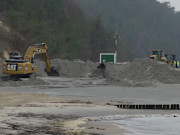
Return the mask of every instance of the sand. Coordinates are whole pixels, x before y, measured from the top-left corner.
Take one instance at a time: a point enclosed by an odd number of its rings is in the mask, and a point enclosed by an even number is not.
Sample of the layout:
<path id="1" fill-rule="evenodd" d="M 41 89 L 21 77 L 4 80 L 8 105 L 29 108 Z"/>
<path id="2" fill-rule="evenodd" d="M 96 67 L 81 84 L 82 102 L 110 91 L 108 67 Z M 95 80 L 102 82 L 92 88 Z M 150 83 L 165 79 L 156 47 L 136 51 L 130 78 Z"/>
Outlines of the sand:
<path id="1" fill-rule="evenodd" d="M 173 102 L 177 103 L 179 101 L 178 92 L 179 85 L 172 85 L 175 84 L 180 84 L 180 70 L 169 66 L 165 63 L 151 60 L 146 58 L 144 59 L 137 59 L 132 62 L 119 63 L 115 64 L 105 63 L 106 67 L 104 71 L 96 67 L 100 64 L 99 63 L 78 61 L 74 61 L 55 59 L 51 61 L 52 65 L 58 70 L 61 76 L 52 78 L 47 76 L 46 72 L 44 71 L 45 65 L 44 61 L 37 60 L 36 62 L 38 67 L 37 79 L 21 79 L 16 81 L 8 80 L 6 75 L 0 74 L 1 78 L 0 80 L 1 90 L 10 91 L 15 91 L 13 92 L 0 92 L 0 134 L 10 134 L 14 135 L 19 134 L 57 134 L 62 133 L 66 135 L 97 135 L 101 134 L 108 135 L 114 135 L 128 133 L 130 132 L 128 131 L 108 123 L 104 123 L 96 117 L 103 116 L 121 114 L 134 114 L 175 113 L 168 111 L 157 111 L 151 110 L 147 111 L 139 110 L 122 110 L 112 106 L 108 106 L 107 103 L 111 101 L 116 103 L 120 101 L 129 102 L 159 102 Z M 58 96 L 62 98 L 52 97 L 42 94 L 30 94 L 32 93 L 45 93 L 54 96 Z M 156 85 L 161 85 L 164 87 L 159 87 Z M 30 93 L 26 95 L 24 92 Z"/>
<path id="2" fill-rule="evenodd" d="M 59 72 L 60 76 L 60 77 L 75 78 L 92 78 L 97 79 L 102 78 L 106 79 L 106 82 L 111 84 L 114 85 L 122 86 L 135 87 L 144 87 L 156 85 L 157 83 L 172 84 L 180 84 L 180 70 L 170 66 L 167 64 L 163 62 L 155 61 L 148 58 L 144 58 L 140 59 L 136 59 L 132 62 L 117 63 L 117 64 L 110 63 L 106 63 L 105 66 L 106 66 L 105 70 L 104 70 L 97 68 L 99 64 L 99 63 L 92 62 L 90 61 L 85 61 L 87 62 L 77 60 L 71 61 L 67 60 L 55 59 L 51 60 L 51 65 Z M 43 81 L 43 77 L 47 77 L 47 73 L 43 70 L 47 67 L 45 67 L 45 62 L 40 60 L 34 60 L 37 65 L 38 69 L 37 73 L 35 73 L 37 77 L 36 81 L 32 80 L 28 81 L 28 80 L 13 82 L 7 82 L 8 78 L 4 76 L 8 76 L 1 73 L 0 74 L 1 78 L 0 80 L 2 83 L 1 82 L 1 86 L 14 86 L 23 85 L 21 86 L 28 85 L 46 85 L 46 83 L 48 83 Z M 0 69 L 1 71 L 1 66 Z"/>
<path id="3" fill-rule="evenodd" d="M 22 134 L 22 135 L 26 134 L 33 135 L 43 135 L 47 134 L 48 135 L 52 134 L 61 135 L 98 135 L 102 134 L 107 135 L 111 133 L 113 135 L 125 133 L 126 131 L 119 128 L 110 124 L 103 123 L 99 121 L 94 117 L 83 117 L 78 115 L 78 113 L 73 113 L 73 115 L 68 114 L 69 110 L 75 108 L 76 111 L 81 109 L 85 111 L 87 116 L 91 116 L 86 111 L 87 108 L 91 108 L 95 114 L 97 108 L 101 107 L 96 105 L 92 103 L 77 101 L 67 99 L 50 97 L 50 96 L 42 94 L 28 94 L 9 92 L 0 92 L 0 97 L 1 101 L 0 108 L 0 134 L 4 135 L 6 134 L 17 135 Z M 103 107 L 102 111 L 108 108 L 107 106 L 101 106 Z M 114 109 L 118 108 L 112 108 L 112 113 Z"/>
<path id="4" fill-rule="evenodd" d="M 119 84 L 117 83 L 127 86 L 139 86 L 143 87 L 146 86 L 150 86 L 158 82 L 166 84 L 179 84 L 180 82 L 180 70 L 170 66 L 167 64 L 163 62 L 160 62 L 152 60 L 148 58 L 144 58 L 142 59 L 137 59 L 132 62 L 121 63 L 117 64 L 107 64 L 106 73 L 106 77 L 114 83 Z"/>
<path id="5" fill-rule="evenodd" d="M 97 68 L 99 64 L 100 63 L 96 63 L 88 61 L 84 62 L 85 61 L 71 61 L 67 60 L 55 59 L 51 61 L 53 67 L 54 65 L 60 74 L 61 76 L 62 77 L 90 77 L 101 78 L 105 77 L 107 80 L 113 84 L 115 84 L 127 86 L 149 86 L 153 85 L 158 82 L 168 84 L 180 84 L 180 70 L 170 66 L 164 62 L 155 61 L 148 58 L 144 58 L 140 59 L 136 59 L 132 62 L 118 63 L 117 64 L 107 63 L 105 64 L 106 68 L 103 72 L 102 70 Z M 41 75 L 44 76 L 43 72 Z"/>

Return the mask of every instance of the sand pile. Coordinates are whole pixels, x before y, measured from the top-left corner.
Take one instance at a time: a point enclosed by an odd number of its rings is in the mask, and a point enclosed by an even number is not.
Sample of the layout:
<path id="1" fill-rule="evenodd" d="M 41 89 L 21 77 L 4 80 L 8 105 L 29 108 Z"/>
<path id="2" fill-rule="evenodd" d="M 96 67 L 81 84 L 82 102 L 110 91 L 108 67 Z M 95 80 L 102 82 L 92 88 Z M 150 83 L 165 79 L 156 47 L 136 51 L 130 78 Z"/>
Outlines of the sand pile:
<path id="1" fill-rule="evenodd" d="M 73 60 L 75 61 L 64 60 L 58 59 L 55 59 L 51 60 L 51 67 L 55 68 L 59 73 L 61 77 L 85 77 L 91 74 L 92 74 L 93 71 L 96 70 L 97 67 L 99 63 L 95 63 L 90 61 L 83 62 L 85 61 L 79 61 Z M 47 74 L 44 70 L 46 67 L 45 62 L 40 60 L 35 60 L 35 62 L 38 68 L 37 73 L 36 72 L 37 76 L 39 76 L 43 77 L 47 76 Z"/>
<path id="2" fill-rule="evenodd" d="M 126 83 L 138 85 L 150 85 L 155 82 L 168 83 L 180 83 L 180 69 L 176 69 L 162 62 L 158 62 L 147 58 L 142 58 L 144 59 L 137 59 L 132 62 L 129 62 L 121 64 L 106 64 L 106 68 L 105 73 L 107 78 L 118 81 L 125 84 Z"/>
<path id="3" fill-rule="evenodd" d="M 83 62 L 85 61 L 73 61 L 57 59 L 51 60 L 51 65 L 55 67 L 58 72 L 59 72 L 61 77 L 91 77 L 102 78 L 104 75 L 110 82 L 122 85 L 131 86 L 142 86 L 153 85 L 153 84 L 158 82 L 170 84 L 168 83 L 174 83 L 180 84 L 180 69 L 176 69 L 170 66 L 163 62 L 160 62 L 152 60 L 148 58 L 143 58 L 141 59 L 136 59 L 132 62 L 120 63 L 116 64 L 106 63 L 106 69 L 103 71 L 97 68 L 99 64 L 100 63 L 96 63 L 89 61 Z M 44 72 L 45 65 L 44 61 L 41 61 L 37 60 L 36 63 L 38 67 L 38 70 L 37 75 L 40 76 L 47 76 L 46 72 Z"/>
<path id="4" fill-rule="evenodd" d="M 146 86 L 153 85 L 158 82 L 169 84 L 171 83 L 176 84 L 180 84 L 180 69 L 176 69 L 162 62 L 158 62 L 147 58 L 143 58 L 141 59 L 137 59 L 132 62 L 121 63 L 115 64 L 108 63 L 104 64 L 106 65 L 105 71 L 97 68 L 99 64 L 100 63 L 96 63 L 89 61 L 85 61 L 87 62 L 75 60 L 73 61 L 57 59 L 51 60 L 51 66 L 55 67 L 55 68 L 59 73 L 61 77 L 74 77 L 72 78 L 81 77 L 90 77 L 101 78 L 105 77 L 107 80 L 113 84 L 129 86 Z M 46 77 L 47 75 L 48 74 L 44 71 L 45 67 L 46 69 L 45 62 L 40 60 L 35 60 L 35 62 L 38 67 L 37 76 L 42 77 Z M 25 84 L 25 85 L 29 84 L 36 85 L 37 82 L 42 85 L 46 83 L 37 80 L 35 81 L 29 81 L 31 82 L 30 84 L 27 80 L 27 84 L 22 82 L 19 84 Z M 3 76 L 1 71 L 0 73 L 0 76 Z M 13 83 L 14 85 L 18 85 L 19 83 L 15 84 Z M 1 66 L 0 69 L 1 70 Z"/>
<path id="5" fill-rule="evenodd" d="M 47 74 L 44 70 L 46 67 L 45 61 L 39 60 L 35 59 L 37 60 L 34 60 L 34 61 L 37 66 L 37 72 L 35 74 L 38 76 L 42 77 L 46 77 L 47 75 Z"/>
<path id="6" fill-rule="evenodd" d="M 97 70 L 97 67 L 99 63 L 95 63 L 90 61 L 83 62 L 85 61 L 81 61 L 73 60 L 75 61 L 63 60 L 59 59 L 55 59 L 51 61 L 52 66 L 56 68 L 60 74 L 61 76 L 72 77 L 86 77 L 90 75 L 92 75 L 93 71 Z"/>

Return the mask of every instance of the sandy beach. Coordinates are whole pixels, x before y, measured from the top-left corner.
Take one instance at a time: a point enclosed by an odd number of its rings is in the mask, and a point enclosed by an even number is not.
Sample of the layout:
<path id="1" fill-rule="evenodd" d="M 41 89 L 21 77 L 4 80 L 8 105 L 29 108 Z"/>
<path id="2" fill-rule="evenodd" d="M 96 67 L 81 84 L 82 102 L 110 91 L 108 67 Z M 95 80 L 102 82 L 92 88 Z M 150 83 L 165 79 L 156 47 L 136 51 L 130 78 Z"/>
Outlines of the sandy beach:
<path id="1" fill-rule="evenodd" d="M 116 134 L 120 134 L 126 132 L 118 127 L 111 124 L 106 123 L 102 123 L 97 117 L 90 117 L 93 116 L 97 116 L 101 114 L 96 114 L 96 112 L 100 113 L 107 110 L 106 114 L 107 113 L 111 112 L 113 115 L 113 111 L 118 111 L 118 109 L 114 107 L 105 106 L 101 105 L 97 105 L 89 102 L 85 102 L 60 98 L 51 97 L 46 95 L 38 94 L 26 94 L 10 92 L 1 92 L 0 95 L 1 99 L 0 122 L 0 130 L 1 128 L 0 134 L 63 134 L 61 133 L 68 134 L 78 134 L 76 135 L 83 134 L 109 134 L 111 133 Z"/>
<path id="2" fill-rule="evenodd" d="M 8 134 L 15 135 L 83 135 L 137 135 L 156 130 L 156 126 L 149 129 L 145 128 L 150 126 L 148 125 L 156 125 L 166 123 L 173 123 L 178 124 L 179 110 L 163 110 L 159 109 L 155 110 L 151 109 L 145 110 L 117 108 L 116 104 L 124 103 L 133 104 L 180 104 L 179 77 L 180 69 L 174 69 L 163 63 L 155 62 L 145 59 L 140 59 L 133 62 L 121 63 L 114 65 L 107 64 L 107 68 L 105 72 L 105 78 L 103 78 L 102 73 L 97 67 L 97 63 L 87 62 L 78 62 L 64 61 L 56 59 L 55 63 L 59 62 L 61 77 L 48 77 L 42 70 L 44 66 L 39 61 L 40 70 L 36 79 L 22 78 L 18 80 L 9 80 L 9 76 L 3 76 L 0 80 L 0 130 L 0 134 L 4 135 Z M 172 116 L 176 113 L 177 119 L 167 120 L 165 116 Z M 141 128 L 137 131 L 137 124 L 145 125 L 143 132 Z M 167 130 L 162 127 L 159 127 L 162 135 Z M 158 115 L 161 122 L 159 123 L 153 121 Z M 127 70 L 131 69 L 133 64 L 134 69 L 127 74 Z M 171 132 L 177 134 L 174 130 Z M 134 120 L 138 120 L 138 122 L 134 122 Z M 174 128 L 169 124 L 170 128 Z M 160 72 L 157 77 L 157 72 Z M 144 62 L 144 66 L 139 66 L 143 64 Z M 133 125 L 130 128 L 129 125 Z M 144 122 L 148 124 L 143 124 Z"/>
<path id="3" fill-rule="evenodd" d="M 93 86 L 89 87 L 59 88 L 55 87 L 50 89 L 46 85 L 46 90 L 40 86 L 3 87 L 0 88 L 0 108 L 1 106 L 0 115 L 0 122 L 1 134 L 14 134 L 12 135 L 21 134 L 58 134 L 63 133 L 69 135 L 73 134 L 78 135 L 127 135 L 134 135 L 133 127 L 127 129 L 128 125 L 121 126 L 126 118 L 129 123 L 132 123 L 128 116 L 131 118 L 135 118 L 137 117 L 142 118 L 147 117 L 152 115 L 156 115 L 160 116 L 177 114 L 179 117 L 179 110 L 140 110 L 120 109 L 115 106 L 109 105 L 109 103 L 116 103 L 119 101 L 127 102 L 127 100 L 133 103 L 154 103 L 158 102 L 160 103 L 166 101 L 166 103 L 179 103 L 178 89 L 179 85 L 168 85 L 160 84 L 155 87 L 148 87 L 144 88 L 140 87 L 128 87 L 101 86 Z M 173 93 L 172 96 L 169 92 L 169 87 Z M 151 96 L 146 97 L 146 93 L 149 96 L 151 92 Z M 167 100 L 168 97 L 173 97 L 175 98 L 170 98 Z"/>

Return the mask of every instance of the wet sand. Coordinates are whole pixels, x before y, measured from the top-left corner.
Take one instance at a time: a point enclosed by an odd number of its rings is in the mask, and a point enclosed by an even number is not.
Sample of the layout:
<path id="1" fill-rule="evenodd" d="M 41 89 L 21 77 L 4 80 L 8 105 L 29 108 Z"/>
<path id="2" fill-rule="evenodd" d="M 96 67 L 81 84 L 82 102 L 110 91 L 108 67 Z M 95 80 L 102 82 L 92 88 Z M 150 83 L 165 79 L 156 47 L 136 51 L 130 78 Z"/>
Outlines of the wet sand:
<path id="1" fill-rule="evenodd" d="M 24 134 L 30 134 L 28 135 L 35 134 L 41 135 L 48 134 L 63 134 L 67 135 L 72 134 L 76 135 L 92 134 L 96 135 L 101 134 L 108 134 L 111 132 L 122 133 L 125 131 L 111 124 L 104 124 L 99 121 L 96 117 L 90 117 L 92 113 L 95 115 L 98 109 L 102 112 L 108 109 L 110 113 L 117 109 L 117 108 L 105 106 L 100 106 L 89 102 L 85 102 L 73 100 L 51 97 L 47 95 L 37 94 L 31 94 L 8 92 L 0 92 L 1 105 L 0 116 L 0 134 L 4 135 L 9 134 L 15 135 Z M 90 116 L 88 117 L 84 117 L 78 114 L 78 110 L 83 110 L 83 115 Z"/>

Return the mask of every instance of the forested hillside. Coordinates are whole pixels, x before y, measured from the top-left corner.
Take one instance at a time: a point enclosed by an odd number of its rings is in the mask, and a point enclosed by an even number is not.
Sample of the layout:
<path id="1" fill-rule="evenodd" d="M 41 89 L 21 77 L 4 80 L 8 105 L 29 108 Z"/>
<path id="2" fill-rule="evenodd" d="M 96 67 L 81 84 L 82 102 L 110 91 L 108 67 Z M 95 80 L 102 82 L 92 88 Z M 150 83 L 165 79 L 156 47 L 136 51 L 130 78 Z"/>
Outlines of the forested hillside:
<path id="1" fill-rule="evenodd" d="M 0 0 L 0 20 L 2 20 L 12 28 L 11 32 L 15 31 L 21 35 L 17 36 L 14 33 L 14 37 L 12 41 L 8 43 L 12 48 L 24 53 L 28 46 L 35 43 L 44 42 L 48 43 L 49 50 L 51 57 L 59 57 L 63 59 L 75 59 L 79 58 L 85 60 L 89 59 L 95 61 L 99 59 L 98 53 L 103 51 L 112 50 L 113 39 L 111 39 L 111 35 L 104 27 L 101 22 L 98 18 L 91 19 L 87 19 L 83 13 L 75 3 L 71 0 Z M 4 45 L 2 42 L 0 46 Z"/>
<path id="2" fill-rule="evenodd" d="M 165 48 L 166 52 L 180 54 L 180 37 L 179 39 L 180 33 L 180 13 L 175 13 L 174 8 L 170 7 L 169 2 L 161 3 L 155 0 L 75 0 L 78 4 L 83 10 L 90 18 L 99 17 L 108 30 L 116 32 L 120 35 L 121 39 L 120 39 L 122 44 L 119 45 L 119 51 L 121 55 L 122 60 L 128 59 L 132 59 L 135 57 L 143 57 L 147 56 L 149 50 L 156 48 Z"/>
<path id="3" fill-rule="evenodd" d="M 161 48 L 165 49 L 167 53 L 175 53 L 178 55 L 180 52 L 180 45 L 179 47 L 180 39 L 179 37 L 180 33 L 180 13 L 176 13 L 173 8 L 169 6 L 169 3 L 160 3 L 155 0 L 0 0 L 0 21 L 3 21 L 1 27 L 9 26 L 10 34 L 4 34 L 0 28 L 0 47 L 9 46 L 14 49 L 24 53 L 28 46 L 35 43 L 44 42 L 48 43 L 51 58 L 55 58 L 59 57 L 63 59 L 77 59 L 98 61 L 100 51 L 101 52 L 113 52 L 115 47 L 113 37 L 117 32 L 120 37 L 118 44 L 119 48 L 118 54 L 119 60 L 123 61 L 127 60 L 131 60 L 137 57 L 147 57 L 149 51 L 154 48 Z"/>

